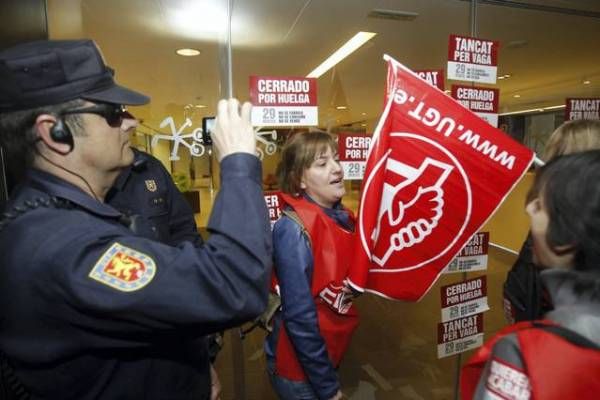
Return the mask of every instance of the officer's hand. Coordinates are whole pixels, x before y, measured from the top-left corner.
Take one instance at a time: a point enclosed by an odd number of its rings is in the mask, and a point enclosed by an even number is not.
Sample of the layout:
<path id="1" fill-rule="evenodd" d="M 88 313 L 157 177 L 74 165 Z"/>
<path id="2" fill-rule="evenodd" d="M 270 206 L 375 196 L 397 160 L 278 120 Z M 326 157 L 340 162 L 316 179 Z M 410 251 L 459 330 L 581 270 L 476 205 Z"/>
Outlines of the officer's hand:
<path id="1" fill-rule="evenodd" d="M 212 364 L 210 365 L 211 385 L 211 391 L 210 400 L 220 400 L 221 388 L 220 379 L 219 381 L 218 375 Z"/>
<path id="2" fill-rule="evenodd" d="M 228 155 L 239 152 L 255 154 L 256 150 L 256 141 L 250 120 L 251 104 L 247 102 L 242 105 L 241 110 L 237 99 L 219 100 L 215 128 L 213 132 L 213 141 L 219 162 Z"/>
<path id="3" fill-rule="evenodd" d="M 341 400 L 343 398 L 343 394 L 342 394 L 341 390 L 338 390 L 338 391 L 334 396 L 329 399 L 330 400 Z"/>

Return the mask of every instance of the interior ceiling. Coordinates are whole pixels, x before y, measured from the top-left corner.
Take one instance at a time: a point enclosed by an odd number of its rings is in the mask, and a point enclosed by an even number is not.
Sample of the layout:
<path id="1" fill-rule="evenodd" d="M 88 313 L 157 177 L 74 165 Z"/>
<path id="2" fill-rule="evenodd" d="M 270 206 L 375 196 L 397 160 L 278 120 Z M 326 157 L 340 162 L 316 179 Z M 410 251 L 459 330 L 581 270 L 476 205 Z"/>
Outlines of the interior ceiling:
<path id="1" fill-rule="evenodd" d="M 376 32 L 377 36 L 318 80 L 320 125 L 328 127 L 342 124 L 367 122 L 370 129 L 381 112 L 385 67 L 382 56 L 386 52 L 412 69 L 445 69 L 449 34 L 471 35 L 470 1 L 460 0 L 234 0 L 232 25 L 233 65 L 233 93 L 240 99 L 248 99 L 248 79 L 249 75 L 304 76 L 359 30 Z M 136 113 L 154 127 L 167 116 L 183 119 L 186 104 L 205 104 L 208 108 L 196 110 L 192 118 L 214 114 L 217 100 L 223 96 L 220 71 L 223 67 L 223 52 L 227 22 L 227 0 L 47 0 L 50 39 L 88 37 L 97 41 L 110 65 L 116 68 L 118 81 L 152 96 L 152 103 Z M 563 104 L 566 97 L 600 97 L 600 0 L 479 0 L 476 7 L 476 37 L 500 41 L 498 75 L 511 74 L 511 79 L 500 80 L 493 87 L 500 88 L 500 113 Z M 376 19 L 367 16 L 374 8 L 417 13 L 415 20 Z M 192 47 L 203 51 L 199 57 L 182 57 L 175 54 L 175 48 Z M 345 102 L 349 109 L 340 112 L 334 107 Z M 446 87 L 464 82 L 446 81 Z"/>

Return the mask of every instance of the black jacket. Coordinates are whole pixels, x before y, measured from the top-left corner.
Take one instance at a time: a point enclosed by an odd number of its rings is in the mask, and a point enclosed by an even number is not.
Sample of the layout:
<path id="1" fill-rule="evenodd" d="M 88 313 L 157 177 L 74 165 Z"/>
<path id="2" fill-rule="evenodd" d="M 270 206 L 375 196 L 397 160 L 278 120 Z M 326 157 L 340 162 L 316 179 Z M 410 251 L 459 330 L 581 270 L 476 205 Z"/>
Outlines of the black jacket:
<path id="1" fill-rule="evenodd" d="M 199 399 L 208 396 L 201 350 L 193 348 L 196 338 L 240 324 L 259 315 L 266 306 L 271 262 L 271 235 L 260 179 L 260 164 L 256 156 L 236 154 L 223 159 L 221 165 L 222 187 L 215 201 L 208 227 L 211 234 L 205 245 L 198 248 L 189 243 L 173 247 L 135 235 L 120 223 L 123 215 L 111 206 L 98 202 L 78 188 L 52 175 L 36 170 L 29 171 L 28 178 L 13 194 L 7 210 L 25 204 L 25 200 L 55 198 L 66 204 L 62 206 L 24 207 L 0 232 L 0 348 L 14 368 L 17 377 L 31 393 L 33 399 Z"/>

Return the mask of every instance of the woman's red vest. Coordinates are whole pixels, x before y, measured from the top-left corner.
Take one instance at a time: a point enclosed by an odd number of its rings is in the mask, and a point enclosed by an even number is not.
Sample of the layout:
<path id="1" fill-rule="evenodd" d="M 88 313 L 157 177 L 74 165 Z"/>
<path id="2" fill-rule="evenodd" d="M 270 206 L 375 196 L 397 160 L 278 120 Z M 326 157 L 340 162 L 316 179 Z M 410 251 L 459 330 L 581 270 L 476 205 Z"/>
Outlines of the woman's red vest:
<path id="1" fill-rule="evenodd" d="M 531 398 L 535 400 L 548 400 L 569 399 L 588 400 L 600 398 L 600 351 L 579 346 L 555 334 L 542 329 L 536 329 L 532 322 L 526 321 L 509 326 L 501 331 L 493 338 L 481 347 L 462 369 L 460 383 L 462 399 L 472 399 L 477 387 L 481 375 L 495 343 L 504 336 L 513 333 L 517 335 L 525 370 L 531 384 Z M 549 325 L 556 324 L 548 320 L 542 320 L 535 323 Z"/>
<path id="2" fill-rule="evenodd" d="M 281 194 L 282 202 L 292 207 L 302 222 L 309 236 L 313 257 L 313 269 L 311 291 L 316 307 L 320 333 L 325 342 L 329 357 L 334 367 L 338 366 L 350 342 L 352 334 L 358 325 L 358 316 L 353 305 L 346 314 L 339 314 L 332 309 L 319 297 L 319 293 L 329 284 L 333 282 L 337 286 L 341 286 L 343 280 L 347 277 L 350 259 L 348 255 L 352 253 L 353 233 L 347 231 L 342 228 L 333 220 L 325 214 L 321 207 L 303 198 L 295 198 L 285 194 Z M 306 381 L 305 374 L 296 356 L 295 351 L 285 329 L 283 323 L 279 333 L 276 351 L 276 369 L 278 374 L 288 379 L 298 381 Z M 352 213 L 348 211 L 353 219 Z"/>

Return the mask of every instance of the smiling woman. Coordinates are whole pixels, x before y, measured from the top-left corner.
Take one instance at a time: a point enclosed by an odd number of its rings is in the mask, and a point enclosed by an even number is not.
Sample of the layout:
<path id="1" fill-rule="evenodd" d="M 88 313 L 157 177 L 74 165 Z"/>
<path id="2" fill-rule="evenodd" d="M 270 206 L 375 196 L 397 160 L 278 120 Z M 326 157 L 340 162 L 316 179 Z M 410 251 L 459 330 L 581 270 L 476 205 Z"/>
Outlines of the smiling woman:
<path id="1" fill-rule="evenodd" d="M 275 225 L 273 230 L 275 275 L 280 289 L 282 308 L 275 314 L 273 330 L 267 338 L 265 350 L 272 386 L 281 399 L 341 399 L 342 393 L 336 371 L 358 324 L 358 317 L 352 303 L 352 293 L 345 284 L 349 263 L 347 255 L 351 250 L 354 227 L 354 215 L 340 204 L 344 195 L 343 172 L 338 160 L 335 140 L 326 132 L 314 131 L 298 133 L 289 139 L 282 152 L 282 160 L 276 169 L 282 190 L 283 216 Z"/>

